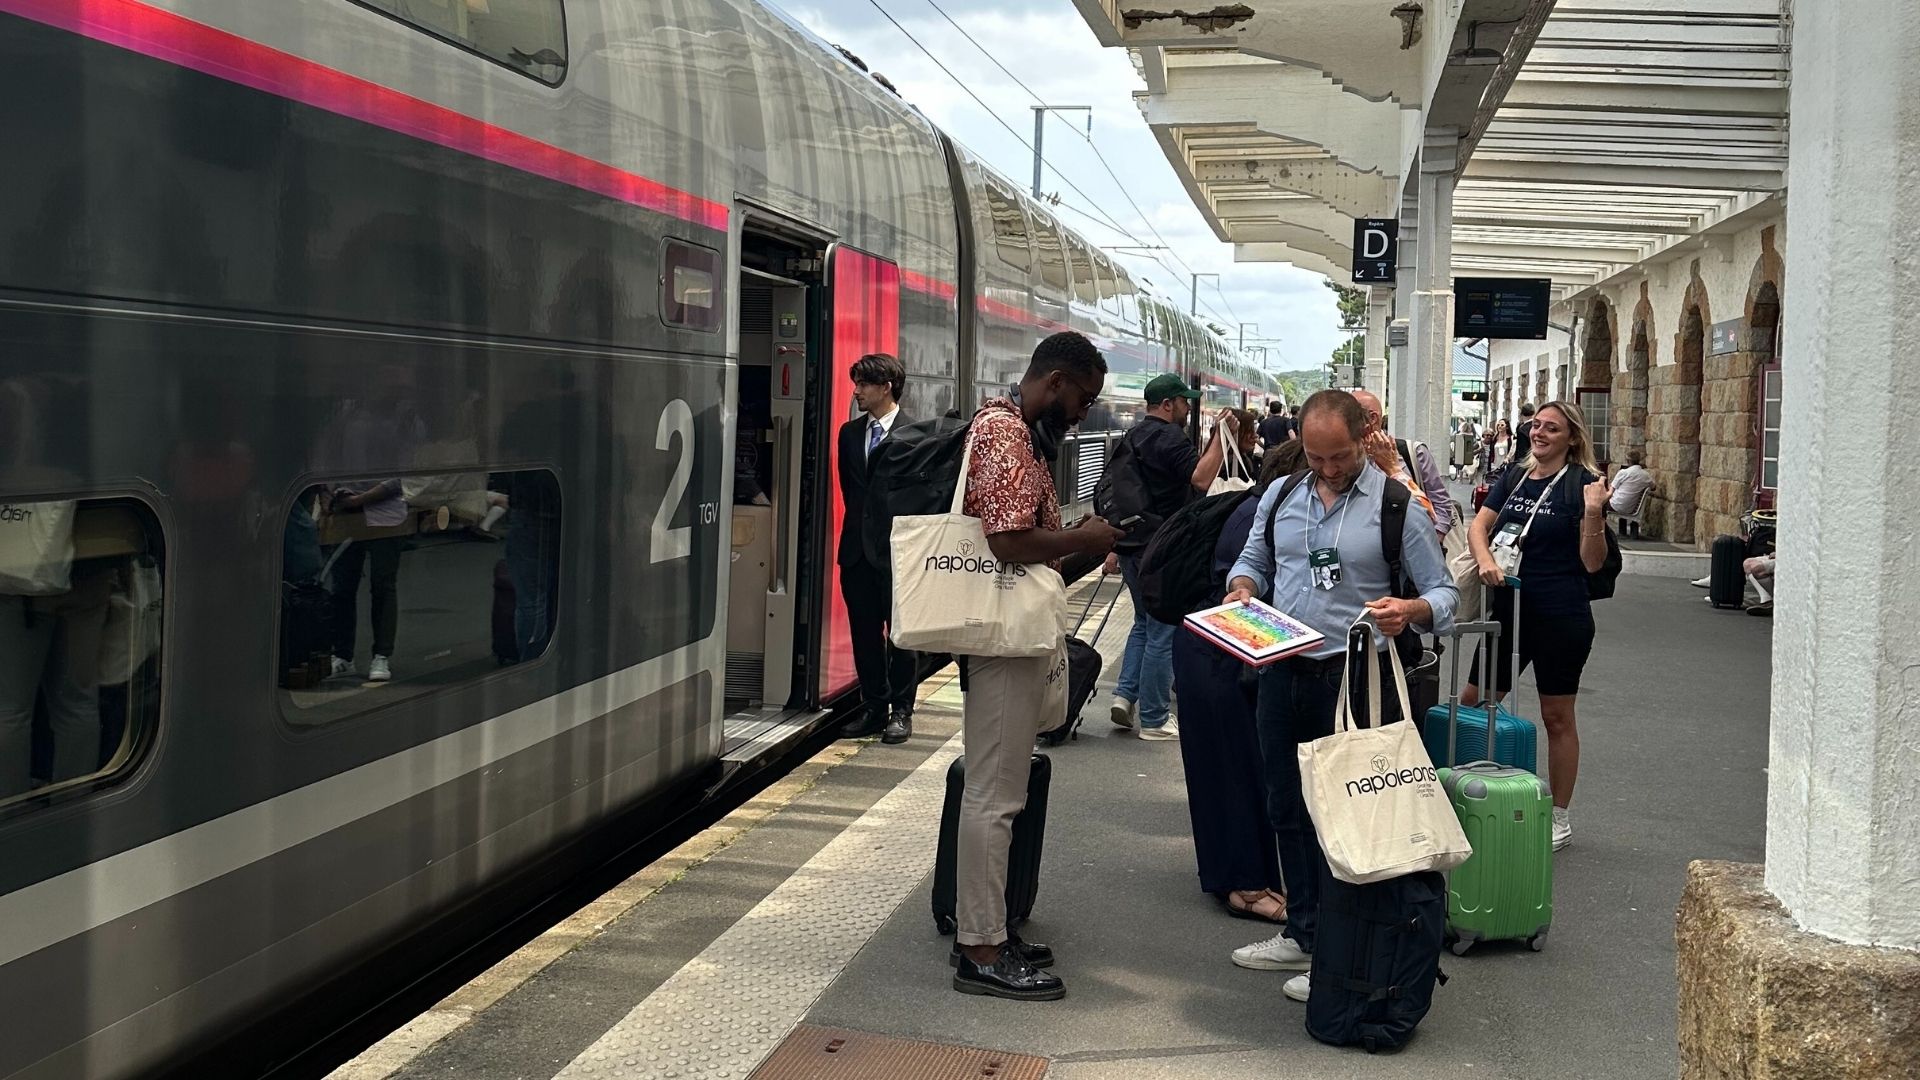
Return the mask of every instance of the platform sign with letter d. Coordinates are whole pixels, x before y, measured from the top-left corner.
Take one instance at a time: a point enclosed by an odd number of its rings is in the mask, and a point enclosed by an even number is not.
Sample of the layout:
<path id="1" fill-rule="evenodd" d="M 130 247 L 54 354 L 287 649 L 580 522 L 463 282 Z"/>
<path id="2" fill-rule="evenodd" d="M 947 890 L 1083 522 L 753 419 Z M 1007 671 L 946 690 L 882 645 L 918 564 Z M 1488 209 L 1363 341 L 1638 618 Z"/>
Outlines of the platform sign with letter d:
<path id="1" fill-rule="evenodd" d="M 1354 228 L 1352 280 L 1356 284 L 1379 283 L 1393 284 L 1396 280 L 1398 219 L 1355 219 Z"/>

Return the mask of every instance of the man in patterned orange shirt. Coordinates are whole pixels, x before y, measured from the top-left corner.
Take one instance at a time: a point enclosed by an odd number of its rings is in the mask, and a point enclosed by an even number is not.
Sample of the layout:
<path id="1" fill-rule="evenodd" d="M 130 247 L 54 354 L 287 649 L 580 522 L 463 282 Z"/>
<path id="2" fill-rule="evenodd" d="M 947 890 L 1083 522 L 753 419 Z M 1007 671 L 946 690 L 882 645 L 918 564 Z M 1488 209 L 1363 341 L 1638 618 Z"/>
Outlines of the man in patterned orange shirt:
<path id="1" fill-rule="evenodd" d="M 1062 980 L 1043 970 L 1054 958 L 1047 946 L 1024 942 L 1008 931 L 1005 898 L 1013 820 L 1025 806 L 1033 744 L 1038 732 L 1061 722 L 1067 701 L 1063 651 L 1037 658 L 967 657 L 963 731 L 967 768 L 957 830 L 955 990 L 1019 1000 L 1055 1000 L 1065 995 Z M 1006 562 L 1053 566 L 1070 554 L 1105 557 L 1121 532 L 1094 515 L 1063 531 L 1051 465 L 1067 432 L 1083 420 L 1103 389 L 1107 366 L 1098 349 L 1085 336 L 1066 330 L 1041 341 L 1015 396 L 986 401 L 971 423 L 972 456 L 966 483 L 965 514 L 980 518 L 994 557 Z"/>

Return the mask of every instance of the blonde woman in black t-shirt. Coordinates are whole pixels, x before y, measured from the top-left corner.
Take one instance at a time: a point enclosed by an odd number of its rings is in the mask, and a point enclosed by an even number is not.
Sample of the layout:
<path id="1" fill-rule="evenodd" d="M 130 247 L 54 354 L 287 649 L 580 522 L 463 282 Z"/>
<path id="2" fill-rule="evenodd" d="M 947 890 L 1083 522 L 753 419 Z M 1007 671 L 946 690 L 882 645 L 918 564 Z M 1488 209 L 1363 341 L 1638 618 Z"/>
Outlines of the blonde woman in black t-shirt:
<path id="1" fill-rule="evenodd" d="M 1575 696 L 1596 635 L 1588 593 L 1588 577 L 1602 568 L 1606 559 L 1605 514 L 1611 491 L 1596 464 L 1581 409 L 1571 403 L 1553 402 L 1539 408 L 1530 426 L 1528 455 L 1493 483 L 1470 528 L 1469 541 L 1504 635 L 1491 680 L 1483 680 L 1479 661 L 1461 703 L 1478 704 L 1481 684 L 1490 682 L 1496 702 L 1512 687 L 1513 591 L 1495 552 L 1518 546 L 1521 622 L 1518 644 L 1521 668 L 1533 664 L 1548 742 L 1549 778 L 1554 800 L 1553 846 L 1557 851 L 1572 840 L 1569 807 L 1577 778 L 1580 748 L 1575 719 Z"/>

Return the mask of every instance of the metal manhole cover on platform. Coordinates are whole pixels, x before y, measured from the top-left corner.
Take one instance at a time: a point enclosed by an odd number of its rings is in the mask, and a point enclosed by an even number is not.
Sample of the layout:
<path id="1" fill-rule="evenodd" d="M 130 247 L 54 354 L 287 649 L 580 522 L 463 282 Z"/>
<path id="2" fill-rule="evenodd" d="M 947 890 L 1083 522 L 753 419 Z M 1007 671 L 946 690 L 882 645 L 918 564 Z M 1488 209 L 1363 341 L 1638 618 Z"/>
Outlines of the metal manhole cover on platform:
<path id="1" fill-rule="evenodd" d="M 753 1074 L 749 1080 L 1043 1080 L 1049 1064 L 1045 1059 L 1024 1055 L 888 1037 L 875 1034 L 800 1024 Z"/>

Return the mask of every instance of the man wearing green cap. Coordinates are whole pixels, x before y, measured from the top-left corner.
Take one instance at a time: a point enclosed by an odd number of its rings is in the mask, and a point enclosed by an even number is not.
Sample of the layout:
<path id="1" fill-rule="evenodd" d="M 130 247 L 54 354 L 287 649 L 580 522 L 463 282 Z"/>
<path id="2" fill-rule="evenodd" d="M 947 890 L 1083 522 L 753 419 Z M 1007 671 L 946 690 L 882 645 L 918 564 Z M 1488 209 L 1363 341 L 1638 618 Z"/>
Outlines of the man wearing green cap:
<path id="1" fill-rule="evenodd" d="M 1121 728 L 1138 728 L 1139 738 L 1150 741 L 1177 740 L 1178 729 L 1171 719 L 1172 643 L 1177 627 L 1157 621 L 1147 613 L 1139 592 L 1138 559 L 1159 526 L 1197 495 L 1205 492 L 1220 473 L 1224 449 L 1220 433 L 1227 425 L 1224 412 L 1203 454 L 1197 451 L 1185 432 L 1187 421 L 1201 394 L 1176 373 L 1162 373 L 1145 386 L 1146 417 L 1127 434 L 1133 469 L 1137 470 L 1146 505 L 1141 510 L 1140 519 L 1115 546 L 1115 555 L 1109 557 L 1106 572 L 1121 571 L 1134 603 L 1134 624 L 1129 636 L 1110 714 L 1113 722 Z"/>

